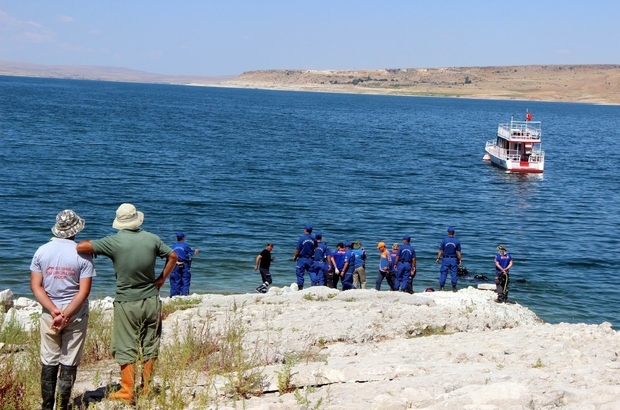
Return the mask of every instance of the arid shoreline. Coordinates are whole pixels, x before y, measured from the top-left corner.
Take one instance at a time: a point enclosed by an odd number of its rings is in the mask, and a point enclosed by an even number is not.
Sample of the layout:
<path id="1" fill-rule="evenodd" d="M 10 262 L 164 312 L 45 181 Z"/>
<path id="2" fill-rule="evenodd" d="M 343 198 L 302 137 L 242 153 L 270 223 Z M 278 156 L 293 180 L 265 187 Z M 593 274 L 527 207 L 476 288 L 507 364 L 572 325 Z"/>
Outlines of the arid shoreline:
<path id="1" fill-rule="evenodd" d="M 521 100 L 591 103 L 598 104 L 620 104 L 620 65 L 546 65 L 536 66 L 428 68 L 370 70 L 271 70 L 246 72 L 231 80 L 222 83 L 223 86 L 266 89 L 396 95 L 472 98 L 481 99 Z"/>
<path id="2" fill-rule="evenodd" d="M 67 66 L 50 66 L 4 61 L 0 61 L 0 75 L 34 77 L 186 85 L 319 92 L 444 97 L 486 99 L 570 102 L 601 104 L 620 104 L 620 65 L 536 65 L 481 67 L 418 68 L 406 68 L 363 70 L 261 70 L 245 72 L 238 76 L 179 76 L 163 75 L 115 67 Z"/>

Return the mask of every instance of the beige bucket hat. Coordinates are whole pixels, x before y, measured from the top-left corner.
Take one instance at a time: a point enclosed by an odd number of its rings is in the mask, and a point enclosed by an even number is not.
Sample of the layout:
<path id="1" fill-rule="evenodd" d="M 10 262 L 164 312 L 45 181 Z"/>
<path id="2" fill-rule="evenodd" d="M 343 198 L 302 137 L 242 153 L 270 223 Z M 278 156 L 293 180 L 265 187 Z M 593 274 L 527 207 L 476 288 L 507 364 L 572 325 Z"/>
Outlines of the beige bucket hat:
<path id="1" fill-rule="evenodd" d="M 144 214 L 136 209 L 136 207 L 132 204 L 126 203 L 122 203 L 119 207 L 116 212 L 116 217 L 113 223 L 113 228 L 118 229 L 135 229 L 139 227 L 143 222 L 144 218 Z"/>

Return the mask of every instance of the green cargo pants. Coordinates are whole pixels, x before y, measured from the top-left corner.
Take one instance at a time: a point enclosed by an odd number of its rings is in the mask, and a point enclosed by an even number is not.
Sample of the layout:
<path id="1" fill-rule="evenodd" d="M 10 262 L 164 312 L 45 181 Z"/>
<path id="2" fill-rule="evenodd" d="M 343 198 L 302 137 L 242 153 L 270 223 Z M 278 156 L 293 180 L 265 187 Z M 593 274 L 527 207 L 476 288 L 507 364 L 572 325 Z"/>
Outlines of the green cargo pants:
<path id="1" fill-rule="evenodd" d="M 137 301 L 114 302 L 114 323 L 111 344 L 111 352 L 116 362 L 120 365 L 134 363 L 139 359 L 144 361 L 158 357 L 161 335 L 162 324 L 161 315 L 161 302 L 159 296 L 152 297 Z"/>

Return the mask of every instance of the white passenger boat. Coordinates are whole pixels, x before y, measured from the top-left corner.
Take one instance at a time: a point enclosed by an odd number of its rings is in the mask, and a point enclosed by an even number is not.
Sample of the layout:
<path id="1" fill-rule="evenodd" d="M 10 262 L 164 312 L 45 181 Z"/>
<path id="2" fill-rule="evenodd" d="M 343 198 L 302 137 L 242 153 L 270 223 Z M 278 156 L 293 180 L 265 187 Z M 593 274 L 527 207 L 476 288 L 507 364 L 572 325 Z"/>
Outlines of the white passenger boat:
<path id="1" fill-rule="evenodd" d="M 496 139 L 487 141 L 485 149 L 489 156 L 485 155 L 485 159 L 490 160 L 492 164 L 510 172 L 531 173 L 542 173 L 544 170 L 544 152 L 541 147 L 541 141 L 542 133 L 540 121 L 531 121 L 532 117 L 532 113 L 526 112 L 526 121 L 515 121 L 513 115 L 509 124 L 499 124 Z"/>

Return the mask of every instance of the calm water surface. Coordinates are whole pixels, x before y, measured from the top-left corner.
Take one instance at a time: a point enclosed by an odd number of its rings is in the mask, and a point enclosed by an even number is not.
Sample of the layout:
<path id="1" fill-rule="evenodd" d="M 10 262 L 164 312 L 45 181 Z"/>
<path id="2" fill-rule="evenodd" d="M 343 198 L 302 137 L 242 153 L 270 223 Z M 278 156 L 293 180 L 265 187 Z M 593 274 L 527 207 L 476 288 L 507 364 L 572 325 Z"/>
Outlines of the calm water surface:
<path id="1" fill-rule="evenodd" d="M 119 203 L 131 202 L 146 214 L 143 228 L 159 235 L 171 245 L 176 231 L 185 231 L 188 244 L 203 251 L 194 260 L 191 292 L 243 293 L 253 291 L 261 279 L 253 271 L 255 256 L 271 241 L 277 259 L 272 268 L 275 285 L 287 285 L 295 281 L 292 253 L 305 224 L 312 223 L 332 248 L 338 241 L 361 240 L 369 254 L 368 281 L 374 283 L 379 254 L 375 247 L 379 240 L 391 244 L 410 234 L 418 255 L 418 274 L 413 288 L 417 291 L 438 286 L 438 265 L 434 264 L 436 249 L 448 226 L 454 226 L 463 245 L 463 264 L 471 273 L 493 276 L 495 247 L 504 242 L 515 261 L 510 297 L 531 309 L 548 322 L 620 323 L 620 290 L 616 287 L 620 220 L 620 159 L 614 154 L 619 136 L 620 107 L 578 104 L 327 94 L 0 77 L 0 192 L 3 210 L 0 214 L 0 289 L 11 288 L 15 294 L 29 296 L 29 262 L 36 249 L 50 238 L 56 212 L 71 207 L 88 222 L 78 239 L 97 238 L 117 232 L 110 227 Z M 547 155 L 545 175 L 512 175 L 481 161 L 486 140 L 494 138 L 498 123 L 523 118 L 526 108 L 543 124 L 543 146 Z M 99 257 L 93 295 L 113 295 L 114 279 L 111 261 Z M 480 283 L 471 277 L 459 281 L 464 285 Z"/>

